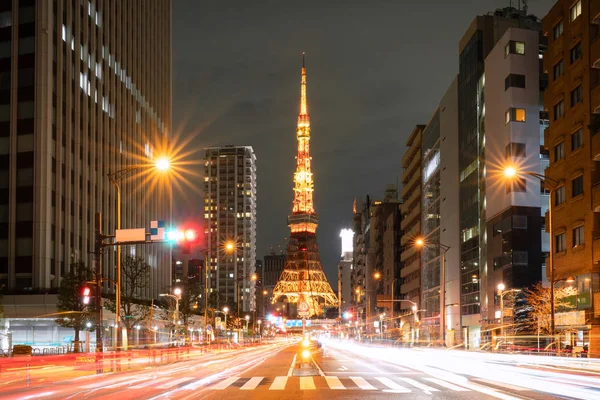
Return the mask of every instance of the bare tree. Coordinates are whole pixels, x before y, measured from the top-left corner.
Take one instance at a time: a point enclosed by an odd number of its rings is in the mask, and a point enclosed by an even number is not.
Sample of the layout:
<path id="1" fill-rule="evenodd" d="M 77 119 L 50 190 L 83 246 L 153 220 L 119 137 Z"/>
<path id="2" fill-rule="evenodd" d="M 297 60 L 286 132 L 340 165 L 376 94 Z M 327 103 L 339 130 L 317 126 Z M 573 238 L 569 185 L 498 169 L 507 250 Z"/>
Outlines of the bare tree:
<path id="1" fill-rule="evenodd" d="M 94 315 L 95 305 L 92 301 L 90 304 L 84 304 L 82 297 L 82 290 L 94 277 L 93 271 L 85 266 L 82 261 L 78 261 L 71 266 L 71 270 L 61 279 L 60 288 L 57 305 L 57 310 L 64 315 L 57 319 L 56 323 L 60 326 L 68 328 L 73 328 L 75 332 L 74 339 L 74 352 L 80 352 L 80 338 L 79 333 L 86 328 L 87 323 L 94 321 Z M 93 330 L 93 328 L 88 329 Z"/>
<path id="2" fill-rule="evenodd" d="M 519 316 L 520 324 L 519 322 L 520 330 L 531 332 L 538 332 L 538 328 L 541 334 L 551 334 L 551 292 L 549 287 L 544 287 L 540 281 L 531 287 L 523 290 L 523 303 L 517 305 L 515 312 Z M 561 310 L 569 310 L 575 308 L 575 304 L 569 301 L 569 297 L 577 295 L 577 289 L 573 287 L 568 286 L 561 288 L 554 288 L 554 295 L 555 312 Z"/>
<path id="3" fill-rule="evenodd" d="M 120 323 L 126 327 L 128 337 L 131 341 L 134 327 L 139 324 L 148 319 L 150 311 L 149 307 L 140 300 L 142 294 L 148 286 L 150 271 L 150 265 L 146 263 L 144 257 L 132 256 L 127 255 L 123 260 L 121 266 L 121 319 Z M 107 308 L 115 313 L 116 307 L 115 302 L 111 301 L 107 303 Z"/>

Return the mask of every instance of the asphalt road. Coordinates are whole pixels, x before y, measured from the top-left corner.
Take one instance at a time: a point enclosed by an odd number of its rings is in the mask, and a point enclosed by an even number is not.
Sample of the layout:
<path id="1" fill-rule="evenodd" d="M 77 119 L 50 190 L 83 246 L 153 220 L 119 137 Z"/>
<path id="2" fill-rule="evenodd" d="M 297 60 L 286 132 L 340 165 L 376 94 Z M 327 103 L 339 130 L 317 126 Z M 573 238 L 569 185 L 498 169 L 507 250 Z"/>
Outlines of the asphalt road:
<path id="1" fill-rule="evenodd" d="M 146 365 L 136 369 L 100 375 L 94 374 L 72 377 L 64 372 L 48 370 L 47 379 L 37 379 L 27 387 L 19 380 L 7 381 L 6 375 L 0 374 L 0 399 L 282 399 L 457 399 L 478 400 L 491 399 L 514 400 L 569 399 L 600 399 L 600 373 L 579 373 L 563 369 L 550 371 L 537 365 L 516 365 L 479 353 L 449 352 L 438 350 L 387 349 L 342 342 L 325 342 L 322 353 L 317 357 L 320 367 L 315 376 L 294 376 L 292 365 L 299 346 L 296 342 L 283 341 L 250 348 L 229 350 L 199 355 L 164 365 Z M 557 397 L 551 392 L 559 387 L 562 391 Z M 564 394 L 573 392 L 573 397 Z"/>

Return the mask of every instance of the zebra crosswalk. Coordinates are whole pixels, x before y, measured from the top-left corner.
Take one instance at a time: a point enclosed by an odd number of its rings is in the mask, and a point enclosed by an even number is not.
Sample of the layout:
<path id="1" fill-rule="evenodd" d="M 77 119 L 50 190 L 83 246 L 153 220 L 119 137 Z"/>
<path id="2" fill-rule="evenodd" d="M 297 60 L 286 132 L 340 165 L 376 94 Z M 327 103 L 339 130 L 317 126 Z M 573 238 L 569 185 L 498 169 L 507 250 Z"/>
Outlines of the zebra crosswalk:
<path id="1" fill-rule="evenodd" d="M 227 378 L 208 387 L 209 390 L 254 390 L 259 389 L 272 391 L 295 390 L 304 390 L 308 391 L 328 389 L 333 390 L 359 390 L 382 391 L 391 391 L 395 393 L 405 393 L 422 392 L 428 394 L 435 392 L 446 391 L 465 392 L 471 389 L 433 377 L 408 378 L 393 376 L 364 378 L 358 376 L 354 377 L 320 376 L 297 377 L 279 376 L 273 378 L 261 377 L 242 378 L 237 376 Z"/>

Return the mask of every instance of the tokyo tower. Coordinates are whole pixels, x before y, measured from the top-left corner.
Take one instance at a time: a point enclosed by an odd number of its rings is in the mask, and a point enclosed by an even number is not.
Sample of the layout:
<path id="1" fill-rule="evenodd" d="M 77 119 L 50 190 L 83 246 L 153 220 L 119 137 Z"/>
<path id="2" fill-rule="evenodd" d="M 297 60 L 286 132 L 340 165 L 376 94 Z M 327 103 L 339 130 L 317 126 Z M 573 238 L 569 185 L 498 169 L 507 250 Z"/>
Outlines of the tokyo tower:
<path id="1" fill-rule="evenodd" d="M 320 260 L 316 236 L 316 230 L 318 223 L 318 218 L 313 206 L 313 198 L 314 184 L 311 169 L 310 144 L 310 120 L 307 109 L 307 76 L 303 52 L 302 65 L 301 92 L 300 112 L 298 116 L 298 124 L 296 136 L 298 143 L 296 162 L 296 171 L 294 175 L 294 196 L 292 214 L 288 216 L 288 222 L 291 232 L 287 249 L 286 264 L 280 278 L 273 291 L 272 303 L 275 303 L 279 298 L 286 297 L 288 302 L 297 304 L 298 316 L 305 317 L 317 316 L 323 314 L 323 307 L 338 307 L 338 300 L 324 274 Z"/>

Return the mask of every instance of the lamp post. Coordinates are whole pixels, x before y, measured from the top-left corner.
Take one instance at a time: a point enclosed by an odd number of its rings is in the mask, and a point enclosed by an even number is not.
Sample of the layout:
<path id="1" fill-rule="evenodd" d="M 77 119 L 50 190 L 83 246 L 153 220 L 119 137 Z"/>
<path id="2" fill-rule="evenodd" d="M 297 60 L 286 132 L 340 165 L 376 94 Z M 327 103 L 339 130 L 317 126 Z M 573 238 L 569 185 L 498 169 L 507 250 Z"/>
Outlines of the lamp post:
<path id="1" fill-rule="evenodd" d="M 176 303 L 176 306 L 175 311 L 173 315 L 173 321 L 175 333 L 177 332 L 177 326 L 179 318 L 179 301 L 181 300 L 181 296 L 182 292 L 180 288 L 175 288 L 173 292 L 175 294 L 159 294 L 160 297 L 167 297 L 175 299 Z"/>
<path id="2" fill-rule="evenodd" d="M 506 294 L 513 293 L 517 293 L 521 292 L 521 289 L 513 289 L 505 290 L 505 286 L 503 283 L 499 283 L 497 287 L 500 297 L 501 319 L 500 317 L 501 331 L 501 335 L 503 338 L 505 334 L 504 325 L 504 304 L 503 299 Z M 505 343 L 506 342 L 506 338 L 504 338 Z"/>
<path id="3" fill-rule="evenodd" d="M 380 314 L 379 317 L 380 321 L 379 325 L 380 335 L 380 340 L 384 339 L 383 338 L 383 320 L 385 316 L 385 314 Z"/>
<path id="4" fill-rule="evenodd" d="M 554 339 L 555 329 L 555 298 L 554 293 L 555 275 L 555 271 L 553 259 L 554 249 L 554 238 L 552 230 L 552 208 L 553 198 L 555 191 L 559 185 L 559 182 L 549 178 L 544 175 L 530 171 L 518 171 L 515 167 L 509 166 L 504 169 L 504 176 L 510 180 L 514 179 L 523 174 L 531 176 L 538 179 L 541 183 L 541 184 L 550 188 L 548 206 L 548 228 L 550 238 L 549 243 L 550 291 L 551 319 L 551 335 Z"/>
<path id="5" fill-rule="evenodd" d="M 440 271 L 440 335 L 441 345 L 444 346 L 445 344 L 445 333 L 446 329 L 445 324 L 445 315 L 446 311 L 445 302 L 445 283 L 446 279 L 445 268 L 445 260 L 447 251 L 450 249 L 450 246 L 437 242 L 426 242 L 424 238 L 419 237 L 415 239 L 415 244 L 418 248 L 431 247 L 435 247 L 439 248 L 442 252 L 441 256 Z"/>
<path id="6" fill-rule="evenodd" d="M 158 158 L 154 164 L 142 165 L 135 165 L 113 172 L 106 173 L 108 177 L 116 188 L 116 229 L 121 230 L 121 193 L 119 181 L 127 175 L 139 169 L 152 168 L 152 166 L 159 171 L 167 171 L 170 167 L 170 161 L 166 158 Z M 116 272 L 117 276 L 116 291 L 115 295 L 116 299 L 115 304 L 116 308 L 115 315 L 115 337 L 117 350 L 120 350 L 119 343 L 119 334 L 121 318 L 121 250 L 120 245 L 116 245 Z"/>

